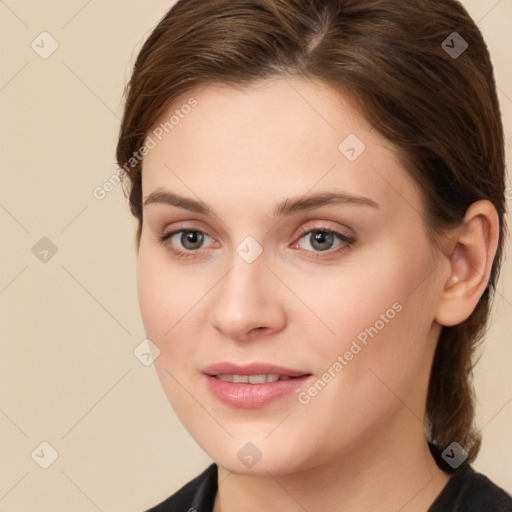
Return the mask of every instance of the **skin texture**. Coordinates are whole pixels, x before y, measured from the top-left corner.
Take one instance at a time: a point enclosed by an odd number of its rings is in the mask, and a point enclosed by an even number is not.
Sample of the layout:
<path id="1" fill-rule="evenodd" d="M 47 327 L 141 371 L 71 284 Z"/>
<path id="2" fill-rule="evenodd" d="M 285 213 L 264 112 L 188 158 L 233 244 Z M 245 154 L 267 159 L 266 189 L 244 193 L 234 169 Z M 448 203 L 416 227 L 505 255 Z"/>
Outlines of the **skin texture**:
<path id="1" fill-rule="evenodd" d="M 209 204 L 219 215 L 210 217 L 167 204 L 154 203 L 145 205 L 137 272 L 139 302 L 146 333 L 161 352 L 154 364 L 167 396 L 187 430 L 219 467 L 219 488 L 214 511 L 288 510 L 343 511 L 426 511 L 449 478 L 430 457 L 424 433 L 424 411 L 430 367 L 441 326 L 457 324 L 469 316 L 485 288 L 497 242 L 497 214 L 488 201 L 475 203 L 461 226 L 440 238 L 439 249 L 430 239 L 424 226 L 422 193 L 400 163 L 393 147 L 365 122 L 350 99 L 318 82 L 280 77 L 241 91 L 217 84 L 191 93 L 199 104 L 145 156 L 143 168 L 143 198 L 156 191 L 167 191 Z M 259 409 L 239 409 L 221 402 L 208 391 L 202 371 L 209 364 L 228 361 L 240 364 L 266 362 L 311 373 L 313 384 L 346 352 L 359 334 L 377 322 L 394 304 L 396 313 L 354 357 L 305 405 L 295 392 Z M 278 218 L 273 217 L 274 206 L 287 198 L 332 191 L 367 197 L 379 205 L 335 204 Z M 162 245 L 158 237 L 178 228 L 207 233 L 187 259 L 179 259 L 170 248 L 187 252 L 179 233 Z M 329 228 L 356 239 L 353 246 L 335 239 L 323 252 L 309 230 Z M 354 162 L 349 160 L 337 147 L 351 134 L 356 134 L 366 148 Z M 235 250 L 249 236 L 255 238 L 263 252 L 249 264 Z M 250 469 L 236 455 L 250 441 L 262 456 Z M 178 102 L 161 119 L 168 119 Z M 312 382 L 298 390 L 306 393 Z"/>

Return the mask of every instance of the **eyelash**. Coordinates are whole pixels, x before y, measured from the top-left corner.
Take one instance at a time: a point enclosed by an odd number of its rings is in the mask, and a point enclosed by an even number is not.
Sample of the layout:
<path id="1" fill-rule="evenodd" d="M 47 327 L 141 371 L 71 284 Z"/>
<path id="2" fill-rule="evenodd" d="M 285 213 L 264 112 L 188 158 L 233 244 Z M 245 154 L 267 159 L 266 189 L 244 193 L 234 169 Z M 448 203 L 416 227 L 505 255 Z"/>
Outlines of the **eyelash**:
<path id="1" fill-rule="evenodd" d="M 333 235 L 338 240 L 346 244 L 342 247 L 335 250 L 317 251 L 303 250 L 309 253 L 325 253 L 330 256 L 351 249 L 356 242 L 355 238 L 351 237 L 332 229 L 322 226 L 312 227 L 303 228 L 296 236 L 297 237 L 297 244 L 305 235 L 317 232 Z M 190 232 L 199 233 L 208 236 L 204 231 L 192 228 L 180 227 L 182 228 L 165 233 L 158 237 L 157 241 L 164 246 L 168 250 L 174 254 L 178 259 L 188 259 L 197 257 L 194 253 L 200 252 L 200 250 L 190 251 L 182 251 L 174 248 L 167 242 L 176 234 L 184 232 Z M 316 255 L 311 255 L 310 257 L 315 259 L 322 258 L 324 256 Z"/>

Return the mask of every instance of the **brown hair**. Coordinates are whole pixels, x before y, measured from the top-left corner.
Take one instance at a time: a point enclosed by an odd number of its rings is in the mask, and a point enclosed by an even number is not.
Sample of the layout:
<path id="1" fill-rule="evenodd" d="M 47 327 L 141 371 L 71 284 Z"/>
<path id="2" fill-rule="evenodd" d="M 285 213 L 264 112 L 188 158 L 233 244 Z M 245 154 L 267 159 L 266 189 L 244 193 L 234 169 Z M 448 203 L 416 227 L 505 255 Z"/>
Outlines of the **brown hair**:
<path id="1" fill-rule="evenodd" d="M 454 0 L 257 0 L 180 0 L 166 14 L 147 39 L 138 56 L 126 93 L 126 102 L 117 149 L 117 163 L 128 172 L 130 209 L 139 222 L 136 240 L 138 248 L 142 225 L 141 161 L 132 158 L 143 145 L 150 130 L 167 108 L 199 86 L 215 82 L 241 87 L 252 85 L 263 79 L 286 75 L 317 79 L 353 97 L 367 120 L 399 150 L 403 164 L 421 186 L 426 201 L 425 224 L 435 234 L 460 222 L 470 204 L 481 199 L 489 199 L 496 208 L 500 221 L 500 240 L 489 283 L 473 313 L 465 322 L 452 327 L 443 327 L 433 361 L 426 407 L 428 438 L 442 450 L 455 440 L 468 451 L 470 462 L 477 456 L 481 439 L 474 427 L 473 354 L 483 336 L 489 313 L 492 287 L 494 291 L 501 261 L 504 234 L 505 188 L 504 138 L 492 65 L 487 47 L 478 28 L 461 4 Z M 469 46 L 460 56 L 449 52 L 455 45 L 453 32 L 459 33 Z"/>

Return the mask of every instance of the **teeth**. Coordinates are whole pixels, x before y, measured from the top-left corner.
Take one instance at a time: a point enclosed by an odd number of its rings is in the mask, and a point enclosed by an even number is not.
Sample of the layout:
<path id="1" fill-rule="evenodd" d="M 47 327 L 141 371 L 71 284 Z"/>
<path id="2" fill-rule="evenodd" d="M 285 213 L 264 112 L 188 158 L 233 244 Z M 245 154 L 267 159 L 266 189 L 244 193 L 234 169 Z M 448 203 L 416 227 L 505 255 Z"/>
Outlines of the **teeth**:
<path id="1" fill-rule="evenodd" d="M 217 378 L 226 382 L 235 383 L 244 383 L 255 384 L 270 383 L 275 382 L 278 380 L 287 380 L 291 377 L 285 376 L 281 376 L 277 374 L 260 374 L 258 375 L 216 375 L 216 379 Z"/>
<path id="2" fill-rule="evenodd" d="M 261 384 L 267 382 L 267 376 L 264 374 L 260 374 L 262 375 L 252 375 L 248 377 L 248 382 L 251 384 Z"/>

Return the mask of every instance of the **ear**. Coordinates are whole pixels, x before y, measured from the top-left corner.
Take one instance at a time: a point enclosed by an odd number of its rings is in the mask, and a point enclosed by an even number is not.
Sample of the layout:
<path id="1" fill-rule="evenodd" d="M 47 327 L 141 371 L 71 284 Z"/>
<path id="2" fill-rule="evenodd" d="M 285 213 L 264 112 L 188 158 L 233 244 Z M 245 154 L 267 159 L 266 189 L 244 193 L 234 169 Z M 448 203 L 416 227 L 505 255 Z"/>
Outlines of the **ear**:
<path id="1" fill-rule="evenodd" d="M 459 324 L 468 318 L 474 310 L 488 283 L 499 240 L 499 217 L 493 204 L 487 200 L 481 200 L 470 205 L 461 224 L 448 234 L 449 248 L 442 258 L 449 272 L 449 277 L 444 281 L 437 307 L 435 320 L 442 326 L 451 326 Z"/>

